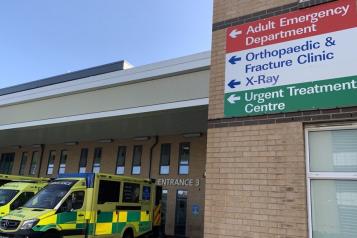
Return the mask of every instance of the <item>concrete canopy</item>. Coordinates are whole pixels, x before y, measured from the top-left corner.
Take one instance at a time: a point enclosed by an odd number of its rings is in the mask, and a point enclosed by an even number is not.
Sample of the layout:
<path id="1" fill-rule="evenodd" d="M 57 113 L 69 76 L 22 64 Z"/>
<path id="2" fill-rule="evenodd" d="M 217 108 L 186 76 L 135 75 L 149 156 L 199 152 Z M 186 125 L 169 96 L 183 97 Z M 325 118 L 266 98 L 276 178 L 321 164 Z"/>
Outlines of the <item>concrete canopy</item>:
<path id="1" fill-rule="evenodd" d="M 145 113 L 127 116 L 114 117 L 110 118 L 89 120 L 77 122 L 63 123 L 4 130 L 0 131 L 0 143 L 1 147 L 18 146 L 29 146 L 39 144 L 52 144 L 109 139 L 127 139 L 139 137 L 167 135 L 191 133 L 199 133 L 206 132 L 207 128 L 207 119 L 208 109 L 206 105 L 182 109 L 168 110 L 157 112 Z"/>

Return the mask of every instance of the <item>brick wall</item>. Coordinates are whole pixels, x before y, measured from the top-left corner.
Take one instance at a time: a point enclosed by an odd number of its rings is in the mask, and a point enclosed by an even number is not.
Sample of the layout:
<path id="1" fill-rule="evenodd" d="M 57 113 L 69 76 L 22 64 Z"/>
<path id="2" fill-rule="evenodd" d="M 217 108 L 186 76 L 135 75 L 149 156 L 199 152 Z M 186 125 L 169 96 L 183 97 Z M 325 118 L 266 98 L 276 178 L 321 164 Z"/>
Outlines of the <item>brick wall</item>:
<path id="1" fill-rule="evenodd" d="M 181 135 L 160 136 L 158 143 L 153 152 L 152 171 L 152 177 L 157 179 L 162 178 L 187 178 L 195 180 L 200 179 L 200 186 L 164 186 L 168 191 L 166 222 L 166 234 L 173 236 L 175 225 L 176 191 L 180 189 L 188 191 L 186 228 L 187 234 L 190 238 L 201 238 L 203 235 L 203 221 L 204 217 L 203 213 L 204 203 L 205 180 L 204 175 L 206 156 L 206 136 L 204 133 L 201 137 L 195 138 L 185 138 Z M 79 161 L 82 148 L 88 148 L 89 152 L 86 165 L 87 172 L 91 172 L 93 163 L 94 151 L 96 147 L 102 147 L 101 172 L 106 173 L 114 174 L 116 169 L 116 159 L 119 146 L 127 146 L 125 165 L 125 175 L 131 176 L 133 149 L 134 145 L 142 145 L 143 147 L 141 174 L 136 176 L 147 178 L 149 173 L 149 168 L 150 148 L 154 143 L 154 139 L 146 141 L 135 141 L 131 139 L 125 140 L 115 140 L 111 143 L 101 143 L 97 141 L 85 141 L 81 142 L 77 145 L 53 144 L 45 145 L 40 175 L 44 177 L 56 177 L 59 167 L 61 150 L 68 150 L 68 157 L 66 165 L 66 173 L 77 173 L 79 168 Z M 0 155 L 3 153 L 11 153 L 15 152 L 15 158 L 12 170 L 12 174 L 18 174 L 23 151 L 29 154 L 25 169 L 25 175 L 29 175 L 30 164 L 32 152 L 41 150 L 41 148 L 35 148 L 31 146 L 23 146 L 20 148 L 0 148 Z M 179 153 L 179 145 L 184 142 L 190 142 L 190 166 L 188 175 L 178 175 Z M 159 175 L 161 144 L 165 143 L 171 143 L 170 170 L 169 175 Z M 56 156 L 54 166 L 53 175 L 46 175 L 50 151 L 56 151 Z M 192 205 L 199 205 L 201 211 L 196 215 L 192 215 Z"/>
<path id="2" fill-rule="evenodd" d="M 288 123 L 267 125 L 215 128 L 209 129 L 206 170 L 205 233 L 205 238 L 230 237 L 250 237 L 254 238 L 285 237 L 307 237 L 307 222 L 306 199 L 304 144 L 303 127 L 301 123 Z"/>
<path id="3" fill-rule="evenodd" d="M 331 0 L 314 0 L 301 4 L 296 0 L 252 1 L 244 0 L 215 0 L 214 7 L 210 91 L 209 117 L 207 143 L 205 218 L 205 238 L 229 237 L 262 238 L 287 238 L 308 237 L 307 226 L 307 199 L 304 145 L 304 123 L 322 123 L 357 119 L 357 107 L 339 109 L 319 110 L 303 112 L 286 113 L 239 118 L 224 118 L 224 110 L 225 44 L 225 36 L 227 27 L 293 11 L 306 7 L 327 2 Z"/>

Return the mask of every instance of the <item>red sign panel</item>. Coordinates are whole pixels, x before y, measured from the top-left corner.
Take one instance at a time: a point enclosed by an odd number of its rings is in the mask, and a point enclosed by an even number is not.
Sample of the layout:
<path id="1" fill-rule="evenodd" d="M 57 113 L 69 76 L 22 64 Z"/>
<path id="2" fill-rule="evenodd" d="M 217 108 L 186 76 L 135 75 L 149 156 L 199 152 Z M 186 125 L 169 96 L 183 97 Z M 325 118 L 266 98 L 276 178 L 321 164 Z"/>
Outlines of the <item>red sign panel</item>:
<path id="1" fill-rule="evenodd" d="M 283 42 L 337 31 L 357 27 L 356 14 L 356 0 L 340 0 L 337 1 L 311 8 L 304 9 L 281 15 L 233 27 L 227 28 L 227 41 L 226 52 L 229 53 L 249 49 L 270 45 Z"/>

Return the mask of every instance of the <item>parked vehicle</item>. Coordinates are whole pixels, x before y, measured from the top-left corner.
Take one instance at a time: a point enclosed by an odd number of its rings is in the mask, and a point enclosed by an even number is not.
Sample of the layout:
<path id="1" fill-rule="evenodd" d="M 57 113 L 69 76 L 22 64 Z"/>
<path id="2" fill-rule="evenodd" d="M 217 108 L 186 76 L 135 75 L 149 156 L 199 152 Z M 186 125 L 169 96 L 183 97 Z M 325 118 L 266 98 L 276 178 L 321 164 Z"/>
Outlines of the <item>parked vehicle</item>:
<path id="1" fill-rule="evenodd" d="M 24 237 L 28 238 L 35 237 L 55 238 L 64 236 L 67 237 L 113 237 L 133 238 L 156 231 L 160 228 L 160 211 L 161 189 L 151 180 L 105 174 L 85 173 L 87 174 L 67 174 L 63 175 L 51 182 L 31 199 L 23 206 L 11 212 L 0 220 L 0 237 Z"/>

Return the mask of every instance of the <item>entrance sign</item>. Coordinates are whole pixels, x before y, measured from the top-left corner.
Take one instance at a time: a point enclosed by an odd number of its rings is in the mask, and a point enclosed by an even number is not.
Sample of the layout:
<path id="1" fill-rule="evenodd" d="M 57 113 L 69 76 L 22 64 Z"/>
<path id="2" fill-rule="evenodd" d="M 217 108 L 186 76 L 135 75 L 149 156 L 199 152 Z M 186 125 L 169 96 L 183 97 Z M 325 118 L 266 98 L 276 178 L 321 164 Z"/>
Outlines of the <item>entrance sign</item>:
<path id="1" fill-rule="evenodd" d="M 245 116 L 330 108 L 357 105 L 357 49 L 356 45 L 357 39 L 357 13 L 355 0 L 341 0 L 330 3 L 281 15 L 258 21 L 228 28 L 226 36 L 225 102 L 225 116 Z"/>

